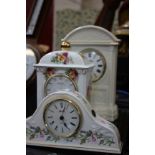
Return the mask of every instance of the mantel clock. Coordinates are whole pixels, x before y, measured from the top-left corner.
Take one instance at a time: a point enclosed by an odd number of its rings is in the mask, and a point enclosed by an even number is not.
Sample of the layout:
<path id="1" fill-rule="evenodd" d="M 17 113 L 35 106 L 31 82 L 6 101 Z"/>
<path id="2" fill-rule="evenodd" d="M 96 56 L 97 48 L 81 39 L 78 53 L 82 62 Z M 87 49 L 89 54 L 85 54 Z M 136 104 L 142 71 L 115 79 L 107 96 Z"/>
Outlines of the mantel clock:
<path id="1" fill-rule="evenodd" d="M 117 106 L 115 103 L 116 93 L 116 83 L 117 61 L 117 49 L 119 42 L 119 41 L 112 33 L 105 29 L 97 26 L 91 25 L 85 25 L 87 26 L 82 26 L 75 29 L 68 33 L 62 40 L 70 43 L 70 50 L 79 53 L 84 59 L 94 63 L 95 67 L 93 68 L 92 79 L 93 85 L 92 83 L 91 103 L 92 105 L 99 115 L 107 119 L 107 120 L 114 121 L 117 117 L 118 113 Z"/>
<path id="2" fill-rule="evenodd" d="M 109 122 L 97 115 L 90 105 L 88 101 L 79 92 L 75 91 L 74 92 L 68 91 L 58 91 L 53 93 L 52 93 L 45 97 L 39 105 L 36 111 L 31 117 L 27 118 L 26 125 L 26 144 L 29 145 L 47 147 L 55 148 L 68 149 L 80 150 L 98 152 L 117 153 L 121 153 L 121 146 L 120 137 L 117 128 L 113 124 Z"/>
<path id="3" fill-rule="evenodd" d="M 73 91 L 78 91 L 82 94 L 88 99 L 90 98 L 91 78 L 91 74 L 94 64 L 89 62 L 86 64 L 81 56 L 77 53 L 69 51 L 54 51 L 45 55 L 40 59 L 39 63 L 34 65 L 37 71 L 37 105 L 39 105 L 44 97 L 50 94 L 60 90 L 70 91 L 75 92 Z"/>

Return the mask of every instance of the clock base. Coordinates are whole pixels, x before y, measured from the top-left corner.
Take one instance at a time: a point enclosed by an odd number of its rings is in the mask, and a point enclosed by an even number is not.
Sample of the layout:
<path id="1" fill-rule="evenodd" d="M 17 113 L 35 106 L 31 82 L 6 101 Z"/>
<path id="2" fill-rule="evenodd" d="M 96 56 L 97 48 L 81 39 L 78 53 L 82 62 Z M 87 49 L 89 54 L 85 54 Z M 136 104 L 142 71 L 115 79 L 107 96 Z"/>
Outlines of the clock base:
<path id="1" fill-rule="evenodd" d="M 96 152 L 103 152 L 108 153 L 121 154 L 121 153 L 120 149 L 115 148 L 113 149 L 109 149 L 109 150 L 105 148 L 106 149 L 102 148 L 102 149 L 99 147 L 93 147 L 89 146 L 77 145 L 70 144 L 69 146 L 69 144 L 63 145 L 58 145 L 54 143 L 52 144 L 51 142 L 41 143 L 39 141 L 35 141 L 31 142 L 33 141 L 28 142 L 27 140 L 27 145 L 29 146 L 33 146 L 46 147 L 55 148 L 62 149 L 77 150 L 87 151 Z M 121 148 L 121 145 L 120 146 Z"/>

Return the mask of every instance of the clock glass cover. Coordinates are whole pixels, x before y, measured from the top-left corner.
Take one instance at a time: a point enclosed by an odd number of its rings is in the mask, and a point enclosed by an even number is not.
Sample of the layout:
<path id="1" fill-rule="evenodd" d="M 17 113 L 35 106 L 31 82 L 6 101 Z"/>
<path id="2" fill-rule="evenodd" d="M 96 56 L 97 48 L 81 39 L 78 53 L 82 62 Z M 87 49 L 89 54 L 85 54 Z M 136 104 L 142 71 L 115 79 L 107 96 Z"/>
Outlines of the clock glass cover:
<path id="1" fill-rule="evenodd" d="M 27 47 L 26 50 L 26 80 L 29 80 L 32 76 L 35 70 L 33 66 L 33 64 L 36 64 L 37 62 L 37 58 L 35 52 L 32 48 Z"/>
<path id="2" fill-rule="evenodd" d="M 81 112 L 78 106 L 73 102 L 68 100 L 62 99 L 57 99 L 48 104 L 45 109 L 44 114 L 44 121 L 45 125 L 49 131 L 57 137 L 68 137 L 76 133 L 80 126 L 80 124 Z"/>
<path id="3" fill-rule="evenodd" d="M 49 94 L 60 90 L 73 91 L 77 90 L 77 86 L 75 82 L 68 76 L 63 74 L 56 74 L 52 76 L 48 78 L 48 79 L 45 84 L 45 96 Z"/>
<path id="4" fill-rule="evenodd" d="M 84 59 L 89 60 L 87 61 L 93 62 L 95 66 L 94 66 L 93 70 L 92 79 L 93 82 L 97 81 L 104 75 L 106 68 L 106 61 L 104 57 L 98 50 L 89 48 L 88 49 L 82 50 L 80 53 Z"/>

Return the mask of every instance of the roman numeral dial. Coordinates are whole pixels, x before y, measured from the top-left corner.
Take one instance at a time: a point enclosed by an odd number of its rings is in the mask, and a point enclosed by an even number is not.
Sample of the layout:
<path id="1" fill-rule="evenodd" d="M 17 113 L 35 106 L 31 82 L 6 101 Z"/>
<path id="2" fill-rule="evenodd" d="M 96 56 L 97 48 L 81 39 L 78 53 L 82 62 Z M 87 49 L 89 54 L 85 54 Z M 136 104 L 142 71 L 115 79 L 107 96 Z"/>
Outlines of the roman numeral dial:
<path id="1" fill-rule="evenodd" d="M 94 63 L 94 65 L 95 65 L 93 69 L 92 80 L 94 82 L 98 81 L 104 74 L 106 70 L 106 62 L 105 58 L 98 50 L 89 48 L 89 49 L 82 50 L 80 53 L 83 57 L 85 59 L 89 61 Z"/>
<path id="2" fill-rule="evenodd" d="M 54 135 L 58 137 L 68 137 L 76 133 L 77 130 L 79 129 L 81 120 L 81 111 L 77 104 L 71 101 L 63 99 L 57 99 L 59 100 L 55 100 L 48 104 L 46 108 L 45 107 L 44 116 L 44 122 L 49 131 Z"/>

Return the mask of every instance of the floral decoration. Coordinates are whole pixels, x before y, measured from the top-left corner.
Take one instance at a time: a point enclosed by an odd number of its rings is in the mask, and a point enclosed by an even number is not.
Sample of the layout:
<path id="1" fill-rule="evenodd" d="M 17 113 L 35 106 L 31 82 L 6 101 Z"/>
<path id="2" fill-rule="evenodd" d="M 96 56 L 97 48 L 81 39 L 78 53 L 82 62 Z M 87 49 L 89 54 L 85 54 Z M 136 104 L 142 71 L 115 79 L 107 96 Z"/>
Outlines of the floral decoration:
<path id="1" fill-rule="evenodd" d="M 47 68 L 46 73 L 45 71 L 45 75 L 47 78 L 50 77 L 50 76 L 55 74 L 55 69 L 53 68 Z"/>
<path id="2" fill-rule="evenodd" d="M 67 64 L 69 61 L 68 53 L 66 52 L 62 52 L 64 53 L 58 53 L 55 55 L 56 56 L 52 58 L 51 61 L 52 62 L 60 64 Z"/>
<path id="3" fill-rule="evenodd" d="M 113 137 L 106 135 L 105 135 L 101 132 L 94 130 L 96 131 L 90 131 L 92 130 L 86 131 L 81 131 L 83 130 L 79 131 L 79 134 L 77 134 L 71 137 L 65 138 L 63 139 L 67 141 L 65 142 L 74 142 L 72 141 L 77 140 L 79 144 L 90 144 L 95 143 L 93 144 L 100 145 L 109 146 L 109 147 L 114 144 L 115 144 L 114 139 L 113 141 Z M 60 140 L 60 138 L 57 138 L 52 135 L 47 129 L 42 129 L 39 127 L 28 127 L 30 128 L 26 128 L 26 134 L 29 139 L 29 140 L 36 139 L 41 139 L 47 141 L 51 141 L 56 142 Z"/>
<path id="4" fill-rule="evenodd" d="M 30 139 L 28 140 L 36 139 L 40 139 L 48 141 L 48 140 L 55 141 L 55 142 L 59 139 L 57 138 L 56 138 L 50 134 L 50 132 L 46 129 L 42 129 L 39 127 L 34 127 L 30 126 L 29 128 L 26 128 L 26 136 Z"/>
<path id="5" fill-rule="evenodd" d="M 66 71 L 66 74 L 73 80 L 75 80 L 77 78 L 78 74 L 78 72 L 74 69 L 70 69 Z"/>
<path id="6" fill-rule="evenodd" d="M 115 143 L 114 142 L 113 138 L 109 136 L 105 136 L 104 134 L 97 131 L 93 131 L 89 130 L 90 131 L 81 131 L 79 135 L 79 139 L 81 140 L 80 144 L 87 143 L 98 143 L 98 145 L 106 145 L 110 146 Z"/>

